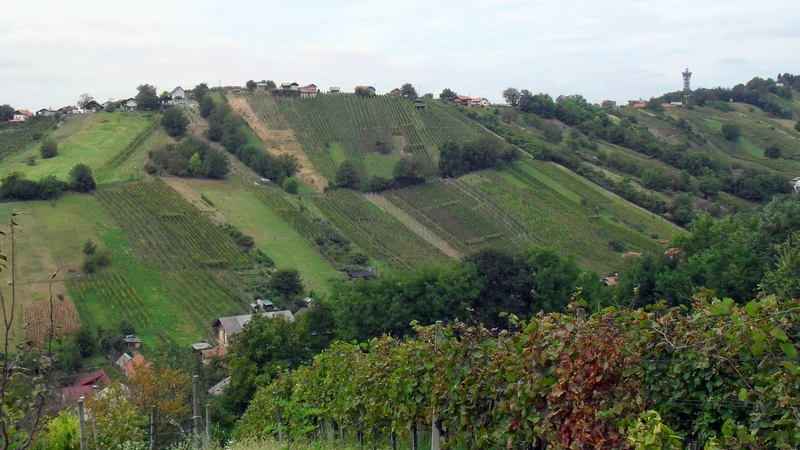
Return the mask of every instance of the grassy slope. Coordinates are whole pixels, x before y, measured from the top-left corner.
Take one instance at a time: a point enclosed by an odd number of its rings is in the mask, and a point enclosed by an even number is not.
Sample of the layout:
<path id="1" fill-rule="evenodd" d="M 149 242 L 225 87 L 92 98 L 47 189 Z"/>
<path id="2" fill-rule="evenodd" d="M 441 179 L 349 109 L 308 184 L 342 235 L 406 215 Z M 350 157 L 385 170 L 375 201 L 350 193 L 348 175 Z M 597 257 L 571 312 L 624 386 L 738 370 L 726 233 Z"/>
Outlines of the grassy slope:
<path id="1" fill-rule="evenodd" d="M 154 118 L 146 114 L 116 112 L 112 113 L 83 114 L 72 116 L 57 130 L 51 136 L 59 145 L 57 157 L 41 160 L 38 146 L 30 147 L 26 151 L 17 154 L 0 166 L 0 176 L 14 171 L 18 171 L 35 180 L 45 175 L 54 175 L 61 179 L 66 179 L 71 168 L 78 163 L 84 163 L 94 170 L 123 150 L 130 142 L 149 125 Z M 36 165 L 28 166 L 25 161 L 31 156 L 36 156 Z"/>
<path id="2" fill-rule="evenodd" d="M 688 121 L 694 131 L 706 139 L 706 144 L 700 145 L 690 142 L 686 135 L 671 124 L 646 112 L 638 111 L 634 112 L 635 117 L 659 136 L 668 136 L 670 141 L 691 143 L 694 152 L 705 152 L 722 159 L 737 167 L 749 167 L 769 170 L 784 175 L 790 175 L 800 172 L 800 134 L 792 128 L 794 122 L 774 119 L 757 108 L 742 104 L 732 104 L 734 111 L 726 112 L 709 107 L 697 107 L 692 110 L 681 108 L 669 111 L 669 115 L 677 119 L 682 118 Z M 726 140 L 721 134 L 721 128 L 726 122 L 738 125 L 742 133 L 742 137 L 732 142 Z M 771 145 L 778 145 L 783 150 L 783 158 L 776 160 L 763 157 L 763 149 Z"/>
<path id="3" fill-rule="evenodd" d="M 262 202 L 255 198 L 252 190 L 245 188 L 233 181 L 188 180 L 188 184 L 191 188 L 211 200 L 217 210 L 223 214 L 228 221 L 245 233 L 253 237 L 258 248 L 271 257 L 279 268 L 292 267 L 298 269 L 309 289 L 323 292 L 328 289 L 330 279 L 341 275 L 336 270 L 318 255 L 302 237 L 285 221 L 275 212 Z M 260 189 L 272 189 L 267 186 Z"/>

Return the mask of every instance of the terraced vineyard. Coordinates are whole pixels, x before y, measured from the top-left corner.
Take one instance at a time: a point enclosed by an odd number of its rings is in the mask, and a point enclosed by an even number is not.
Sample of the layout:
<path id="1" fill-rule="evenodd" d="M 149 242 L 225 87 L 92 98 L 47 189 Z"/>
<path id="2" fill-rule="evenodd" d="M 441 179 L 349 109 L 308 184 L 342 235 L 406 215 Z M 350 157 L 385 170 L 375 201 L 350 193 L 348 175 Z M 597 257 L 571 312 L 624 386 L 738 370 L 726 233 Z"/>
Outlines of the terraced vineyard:
<path id="1" fill-rule="evenodd" d="M 518 223 L 530 232 L 530 243 L 537 245 L 555 247 L 562 255 L 574 255 L 580 264 L 588 268 L 604 273 L 619 266 L 621 255 L 610 250 L 612 240 L 622 244 L 626 250 L 641 251 L 648 249 L 658 251 L 660 246 L 655 239 L 612 221 L 598 214 L 581 204 L 577 204 L 524 171 L 516 168 L 503 173 L 490 171 L 468 176 L 464 181 L 471 182 L 495 204 Z"/>
<path id="2" fill-rule="evenodd" d="M 244 282 L 235 269 L 240 268 L 246 272 L 254 265 L 221 228 L 215 225 L 198 210 L 186 202 L 174 191 L 160 180 L 149 183 L 129 183 L 98 193 L 99 200 L 117 222 L 143 264 L 160 277 L 164 289 L 180 306 L 185 315 L 185 319 L 200 329 L 206 329 L 211 320 L 221 315 L 244 311 L 243 303 L 239 301 L 239 293 L 244 287 Z M 136 320 L 135 306 L 131 306 L 130 315 Z"/>
<path id="3" fill-rule="evenodd" d="M 3 159 L 23 149 L 32 142 L 35 134 L 44 132 L 53 127 L 55 123 L 55 119 L 51 117 L 35 117 L 24 122 L 6 129 L 0 130 L 0 159 Z"/>
<path id="4" fill-rule="evenodd" d="M 329 221 L 333 223 L 338 229 L 365 251 L 391 268 L 404 269 L 443 264 L 449 259 L 437 249 L 415 234 L 395 218 L 375 207 L 357 192 L 346 190 L 336 190 L 319 197 L 313 197 L 313 201 Z"/>
<path id="5" fill-rule="evenodd" d="M 391 191 L 384 194 L 390 201 L 462 253 L 466 253 L 486 245 L 507 246 L 527 240 L 528 231 L 488 200 L 485 195 L 468 183 L 457 180 L 442 180 L 415 187 Z"/>
<path id="6" fill-rule="evenodd" d="M 435 108 L 416 110 L 411 102 L 403 97 L 386 95 L 371 97 L 360 97 L 353 94 L 319 95 L 311 99 L 277 99 L 269 94 L 247 94 L 248 101 L 263 123 L 273 129 L 285 129 L 291 127 L 295 132 L 303 148 L 320 172 L 329 179 L 334 179 L 337 166 L 347 159 L 353 162 L 362 177 L 366 179 L 373 175 L 390 176 L 392 166 L 402 153 L 415 155 L 423 161 L 428 174 L 435 174 L 437 170 L 437 147 L 448 141 L 462 142 L 473 138 L 484 131 L 452 115 Z M 384 143 L 390 150 L 385 154 L 379 154 L 376 150 L 376 142 Z"/>
<path id="7" fill-rule="evenodd" d="M 132 324 L 141 334 L 150 326 L 150 312 L 146 307 L 140 295 L 124 274 L 116 272 L 111 272 L 87 276 L 80 278 L 71 278 L 69 284 L 70 293 L 75 297 L 80 316 L 84 318 L 84 321 L 94 325 L 105 324 L 116 324 L 123 320 Z M 103 299 L 105 309 L 92 311 L 87 306 L 91 301 Z"/>

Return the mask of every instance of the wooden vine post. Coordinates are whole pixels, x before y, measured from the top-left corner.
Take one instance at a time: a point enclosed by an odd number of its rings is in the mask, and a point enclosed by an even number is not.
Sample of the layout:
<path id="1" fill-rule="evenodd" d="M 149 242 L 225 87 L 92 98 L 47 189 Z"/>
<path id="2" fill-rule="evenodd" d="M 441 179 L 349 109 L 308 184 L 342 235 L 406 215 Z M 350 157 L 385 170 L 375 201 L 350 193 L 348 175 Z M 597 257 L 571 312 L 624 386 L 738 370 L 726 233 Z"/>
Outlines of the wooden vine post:
<path id="1" fill-rule="evenodd" d="M 431 428 L 431 450 L 440 450 L 440 435 L 437 420 L 435 407 L 432 413 Z M 442 330 L 443 325 L 442 321 L 437 321 L 435 327 L 435 334 L 434 343 L 436 348 L 441 342 L 443 333 Z"/>

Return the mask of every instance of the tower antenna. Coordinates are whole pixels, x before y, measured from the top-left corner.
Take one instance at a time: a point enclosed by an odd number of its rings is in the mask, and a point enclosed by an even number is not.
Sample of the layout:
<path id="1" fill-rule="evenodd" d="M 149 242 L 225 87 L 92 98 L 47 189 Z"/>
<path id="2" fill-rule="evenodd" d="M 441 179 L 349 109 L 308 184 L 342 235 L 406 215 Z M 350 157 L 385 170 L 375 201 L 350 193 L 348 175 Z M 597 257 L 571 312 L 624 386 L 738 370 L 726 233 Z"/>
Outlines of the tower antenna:
<path id="1" fill-rule="evenodd" d="M 682 72 L 683 80 L 683 88 L 684 94 L 689 94 L 691 91 L 690 83 L 692 74 L 687 67 L 683 73 Z"/>

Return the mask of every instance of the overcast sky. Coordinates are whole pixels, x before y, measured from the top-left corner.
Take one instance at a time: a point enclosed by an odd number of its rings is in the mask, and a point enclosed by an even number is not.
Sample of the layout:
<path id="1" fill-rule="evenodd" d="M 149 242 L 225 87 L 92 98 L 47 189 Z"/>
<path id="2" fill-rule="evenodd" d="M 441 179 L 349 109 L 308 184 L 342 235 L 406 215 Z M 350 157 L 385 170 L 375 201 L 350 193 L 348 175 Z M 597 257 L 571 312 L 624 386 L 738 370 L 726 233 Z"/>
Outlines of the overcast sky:
<path id="1" fill-rule="evenodd" d="M 248 78 L 316 84 L 324 89 L 333 85 L 351 91 L 356 84 L 373 84 L 383 93 L 409 80 L 425 92 L 438 93 L 444 88 L 500 102 L 500 91 L 509 86 L 556 94 L 580 93 L 592 101 L 646 98 L 682 88 L 681 73 L 687 65 L 693 73 L 692 87 L 731 86 L 755 76 L 775 77 L 778 72 L 800 73 L 800 11 L 795 0 L 662 0 L 654 1 L 610 0 L 418 0 L 324 1 L 150 0 L 4 1 L 0 18 L 0 102 L 31 109 L 75 103 L 81 93 L 88 92 L 100 100 L 133 96 L 137 85 L 150 82 L 161 91 L 180 85 L 187 89 L 204 80 L 210 85 L 243 85 Z"/>

